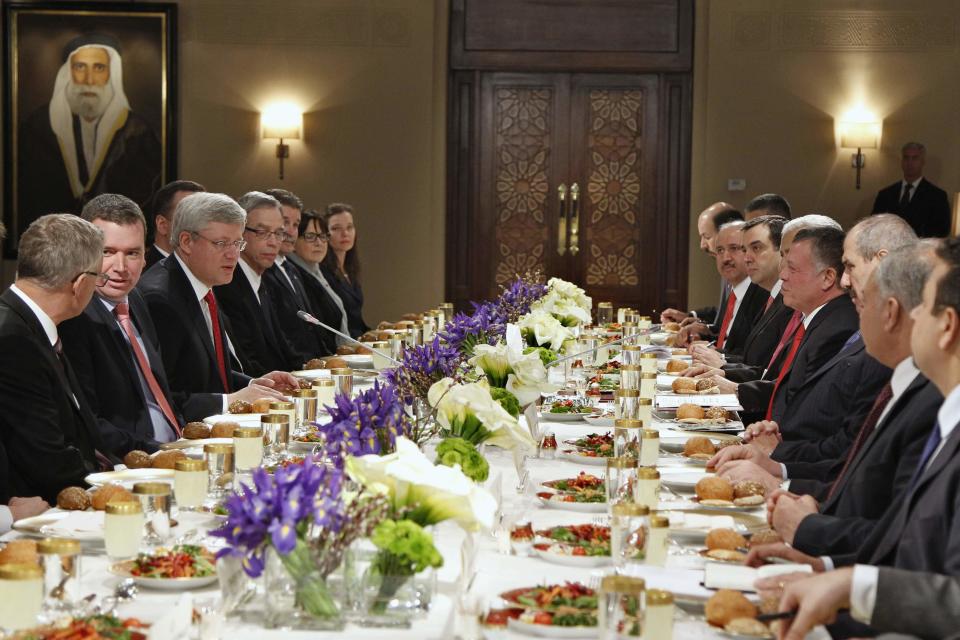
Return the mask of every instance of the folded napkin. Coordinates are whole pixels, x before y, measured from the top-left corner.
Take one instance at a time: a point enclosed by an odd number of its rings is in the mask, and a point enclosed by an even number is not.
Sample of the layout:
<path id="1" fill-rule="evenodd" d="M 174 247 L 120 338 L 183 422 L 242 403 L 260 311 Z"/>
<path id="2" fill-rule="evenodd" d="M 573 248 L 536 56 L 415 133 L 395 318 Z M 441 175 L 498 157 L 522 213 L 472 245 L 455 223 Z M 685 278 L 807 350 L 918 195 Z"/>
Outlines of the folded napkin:
<path id="1" fill-rule="evenodd" d="M 731 589 L 749 592 L 756 592 L 754 584 L 757 580 L 773 576 L 791 573 L 812 573 L 812 568 L 805 564 L 773 564 L 755 568 L 727 563 L 709 562 L 705 565 L 704 574 L 704 586 L 713 589 Z"/>
<path id="2" fill-rule="evenodd" d="M 736 524 L 732 516 L 724 515 L 719 515 L 715 516 L 679 511 L 670 511 L 668 514 L 671 529 L 687 529 L 708 530 L 718 528 L 725 528 L 736 529 Z"/>
<path id="3" fill-rule="evenodd" d="M 65 537 L 71 537 L 78 534 L 102 533 L 104 526 L 104 511 L 74 511 L 44 528 L 44 533 L 52 536 Z"/>
<path id="4" fill-rule="evenodd" d="M 742 411 L 743 408 L 738 399 L 736 394 L 709 394 L 705 395 L 691 394 L 678 394 L 674 395 L 656 395 L 656 409 L 677 409 L 681 404 L 690 403 L 695 404 L 705 407 L 721 407 L 731 410 Z"/>

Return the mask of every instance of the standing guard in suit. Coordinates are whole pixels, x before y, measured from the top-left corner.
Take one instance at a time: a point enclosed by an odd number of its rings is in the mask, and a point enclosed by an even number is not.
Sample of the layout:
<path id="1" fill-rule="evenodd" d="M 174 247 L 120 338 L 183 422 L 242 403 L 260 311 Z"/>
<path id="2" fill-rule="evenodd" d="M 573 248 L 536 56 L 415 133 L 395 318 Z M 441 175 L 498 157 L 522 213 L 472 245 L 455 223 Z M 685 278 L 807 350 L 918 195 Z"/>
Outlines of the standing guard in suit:
<path id="1" fill-rule="evenodd" d="M 916 142 L 908 142 L 902 146 L 901 165 L 903 173 L 903 179 L 879 191 L 872 208 L 872 214 L 887 213 L 897 214 L 907 221 L 919 237 L 944 237 L 950 235 L 951 212 L 949 200 L 946 192 L 923 177 L 926 150 L 923 144 Z"/>
<path id="2" fill-rule="evenodd" d="M 174 251 L 143 276 L 137 287 L 146 302 L 158 335 L 164 367 L 171 390 L 175 393 L 191 394 L 212 393 L 223 394 L 222 411 L 234 400 L 252 401 L 262 397 L 282 398 L 284 390 L 296 387 L 297 381 L 288 373 L 275 371 L 254 379 L 242 373 L 224 328 L 225 316 L 220 312 L 213 286 L 231 282 L 240 252 L 246 244 L 242 237 L 246 214 L 236 202 L 224 194 L 197 193 L 183 199 L 177 208 L 171 233 Z M 187 397 L 181 406 L 184 414 L 195 414 L 198 398 Z"/>
<path id="3" fill-rule="evenodd" d="M 228 319 L 228 334 L 236 348 L 245 372 L 256 377 L 275 370 L 289 371 L 300 367 L 303 363 L 295 354 L 280 329 L 274 305 L 264 277 L 266 270 L 273 267 L 285 234 L 279 201 L 261 192 L 254 191 L 241 196 L 238 202 L 247 214 L 243 235 L 245 243 L 231 281 L 214 289 L 224 314 Z"/>
<path id="4" fill-rule="evenodd" d="M 83 312 L 97 285 L 105 283 L 106 277 L 99 272 L 103 248 L 102 232 L 93 225 L 71 214 L 52 214 L 37 218 L 20 237 L 16 282 L 0 296 L 0 403 L 0 435 L 8 460 L 9 493 L 13 495 L 38 495 L 53 504 L 59 491 L 69 486 L 83 486 L 87 475 L 102 468 L 101 443 L 96 422 L 61 344 L 57 325 Z"/>

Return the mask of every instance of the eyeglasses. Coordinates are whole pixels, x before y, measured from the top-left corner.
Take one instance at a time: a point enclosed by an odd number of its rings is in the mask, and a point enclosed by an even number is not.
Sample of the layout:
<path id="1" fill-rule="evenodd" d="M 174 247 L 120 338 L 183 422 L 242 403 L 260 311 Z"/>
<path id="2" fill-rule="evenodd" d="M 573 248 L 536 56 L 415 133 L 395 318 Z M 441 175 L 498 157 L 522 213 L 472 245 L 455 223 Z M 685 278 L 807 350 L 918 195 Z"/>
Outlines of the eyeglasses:
<path id="1" fill-rule="evenodd" d="M 299 237 L 303 238 L 305 242 L 328 242 L 329 238 L 328 234 L 311 232 L 306 232 Z"/>
<path id="2" fill-rule="evenodd" d="M 262 240 L 272 237 L 281 242 L 288 238 L 287 233 L 283 230 L 270 231 L 265 229 L 256 229 L 245 226 L 245 230 L 254 234 L 257 239 Z"/>
<path id="3" fill-rule="evenodd" d="M 89 275 L 95 277 L 95 285 L 98 287 L 102 287 L 107 283 L 109 279 L 109 275 L 106 273 L 101 273 L 89 271 L 83 271 L 74 278 L 74 281 L 83 275 Z"/>
<path id="4" fill-rule="evenodd" d="M 192 234 L 205 240 L 211 244 L 219 252 L 224 252 L 229 248 L 235 249 L 238 251 L 243 251 L 247 244 L 246 240 L 238 240 L 234 241 L 220 240 L 215 241 L 208 238 L 197 232 L 192 232 Z"/>

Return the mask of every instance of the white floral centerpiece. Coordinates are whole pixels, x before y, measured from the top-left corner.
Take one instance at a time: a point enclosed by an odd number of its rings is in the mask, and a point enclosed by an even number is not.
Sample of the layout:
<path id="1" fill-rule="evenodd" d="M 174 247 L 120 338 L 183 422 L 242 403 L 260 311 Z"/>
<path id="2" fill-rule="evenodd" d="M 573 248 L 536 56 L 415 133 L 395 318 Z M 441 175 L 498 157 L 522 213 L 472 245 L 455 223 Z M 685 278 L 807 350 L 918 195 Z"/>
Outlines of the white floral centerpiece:
<path id="1" fill-rule="evenodd" d="M 436 409 L 437 419 L 442 428 L 448 435 L 461 438 L 475 445 L 485 442 L 506 449 L 518 447 L 533 449 L 536 445 L 527 429 L 521 426 L 518 419 L 505 410 L 501 404 L 491 396 L 489 384 L 486 379 L 466 384 L 456 384 L 452 378 L 444 378 L 433 385 L 428 394 L 428 400 L 431 406 Z"/>

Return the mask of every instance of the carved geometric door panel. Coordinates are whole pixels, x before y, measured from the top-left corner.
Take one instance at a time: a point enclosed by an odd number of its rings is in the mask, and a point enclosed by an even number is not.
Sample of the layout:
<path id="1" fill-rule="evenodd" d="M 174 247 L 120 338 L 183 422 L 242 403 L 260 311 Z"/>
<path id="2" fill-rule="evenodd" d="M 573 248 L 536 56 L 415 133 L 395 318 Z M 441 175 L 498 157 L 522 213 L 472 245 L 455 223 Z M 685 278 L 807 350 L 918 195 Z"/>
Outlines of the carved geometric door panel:
<path id="1" fill-rule="evenodd" d="M 456 303 L 493 297 L 501 285 L 519 274 L 536 269 L 581 284 L 596 301 L 606 300 L 648 311 L 683 296 L 682 265 L 686 258 L 685 199 L 669 195 L 683 192 L 687 187 L 671 178 L 684 168 L 673 147 L 679 146 L 675 131 L 682 131 L 681 115 L 672 104 L 687 96 L 657 74 L 595 74 L 482 72 L 457 78 L 453 86 L 455 139 L 476 141 L 472 151 L 461 146 L 451 150 L 452 198 L 465 213 L 448 226 L 448 261 L 455 280 L 451 290 Z"/>

